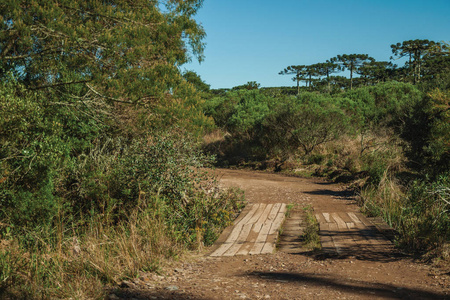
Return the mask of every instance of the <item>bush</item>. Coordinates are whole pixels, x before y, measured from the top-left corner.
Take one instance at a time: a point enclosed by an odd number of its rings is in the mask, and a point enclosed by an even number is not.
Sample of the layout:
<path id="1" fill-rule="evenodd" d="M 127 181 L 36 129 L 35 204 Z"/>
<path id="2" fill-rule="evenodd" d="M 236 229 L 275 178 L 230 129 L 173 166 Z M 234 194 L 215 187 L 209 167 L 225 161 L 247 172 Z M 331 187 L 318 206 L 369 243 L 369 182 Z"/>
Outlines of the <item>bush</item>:
<path id="1" fill-rule="evenodd" d="M 180 129 L 175 121 L 173 126 L 151 131 L 147 127 L 144 110 L 107 105 L 100 99 L 81 102 L 76 98 L 60 96 L 49 92 L 31 92 L 12 81 L 2 83 L 4 88 L 0 90 L 0 267 L 0 297 L 45 298 L 101 298 L 102 285 L 138 275 L 139 271 L 152 271 L 158 269 L 159 260 L 179 255 L 183 249 L 200 247 L 212 244 L 224 227 L 230 224 L 244 204 L 239 191 L 225 191 L 218 189 L 217 182 L 201 169 L 214 160 L 200 151 L 197 135 L 202 126 L 208 126 L 207 118 L 198 115 L 199 125 L 186 126 L 190 131 Z M 156 110 L 151 117 L 158 119 Z"/>

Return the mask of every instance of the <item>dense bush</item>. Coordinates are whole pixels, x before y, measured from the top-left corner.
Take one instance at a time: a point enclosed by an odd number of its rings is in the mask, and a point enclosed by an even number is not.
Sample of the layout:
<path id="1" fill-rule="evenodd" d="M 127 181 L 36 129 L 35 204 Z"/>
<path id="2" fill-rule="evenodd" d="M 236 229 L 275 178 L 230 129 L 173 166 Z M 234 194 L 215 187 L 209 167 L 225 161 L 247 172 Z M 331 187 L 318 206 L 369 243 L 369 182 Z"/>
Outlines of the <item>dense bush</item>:
<path id="1" fill-rule="evenodd" d="M 175 117 L 178 112 L 168 113 L 168 108 L 155 109 L 150 117 L 146 115 L 147 110 L 108 105 L 103 102 L 81 102 L 77 99 L 41 91 L 30 91 L 12 79 L 2 84 L 0 91 L 0 267 L 0 293 L 15 291 L 27 299 L 37 296 L 71 298 L 70 289 L 75 293 L 89 290 L 81 284 L 75 291 L 60 280 L 66 278 L 68 284 L 72 273 L 80 281 L 95 277 L 97 288 L 89 293 L 97 293 L 102 284 L 137 275 L 140 270 L 157 268 L 160 257 L 177 255 L 181 249 L 194 248 L 212 244 L 225 226 L 229 225 L 243 205 L 242 198 L 237 191 L 219 191 L 216 181 L 200 169 L 210 164 L 213 159 L 200 152 L 196 135 L 209 125 L 206 117 L 198 114 L 197 123 L 195 114 L 178 122 L 172 118 L 172 127 L 166 126 L 158 130 L 147 124 L 149 117 L 163 125 L 164 118 Z M 61 250 L 70 253 L 79 248 L 76 257 L 61 255 Z M 28 274 L 25 278 L 19 274 L 19 268 Z M 112 254 L 125 259 L 113 261 Z M 189 110 L 180 110 L 180 114 L 189 114 Z M 127 236 L 135 238 L 126 242 Z M 66 286 L 59 291 L 58 285 Z"/>

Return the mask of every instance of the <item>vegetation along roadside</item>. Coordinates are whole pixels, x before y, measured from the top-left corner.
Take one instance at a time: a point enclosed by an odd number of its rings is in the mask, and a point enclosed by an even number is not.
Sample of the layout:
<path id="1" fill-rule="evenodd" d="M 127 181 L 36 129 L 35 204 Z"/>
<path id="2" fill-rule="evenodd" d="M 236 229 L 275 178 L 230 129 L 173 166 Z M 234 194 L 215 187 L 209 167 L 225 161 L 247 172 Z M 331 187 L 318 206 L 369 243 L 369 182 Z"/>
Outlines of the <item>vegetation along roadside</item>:
<path id="1" fill-rule="evenodd" d="M 202 1 L 118 1 L 35 1 L 7 0 L 0 7 L 0 299 L 83 299 L 104 297 L 104 286 L 137 276 L 144 271 L 158 272 L 165 260 L 177 259 L 183 252 L 211 244 L 244 206 L 243 194 L 237 190 L 222 190 L 203 168 L 214 166 L 249 166 L 307 176 L 325 176 L 333 180 L 347 182 L 357 189 L 362 209 L 369 214 L 383 216 L 399 233 L 398 246 L 428 258 L 449 259 L 450 221 L 450 114 L 450 57 L 448 43 L 423 40 L 406 41 L 391 46 L 393 56 L 412 58 L 401 68 L 388 62 L 378 62 L 366 54 L 342 54 L 321 64 L 288 66 L 280 74 L 292 76 L 298 86 L 291 88 L 262 88 L 254 81 L 228 90 L 212 90 L 193 71 L 181 72 L 179 67 L 193 58 L 203 60 L 205 30 L 193 19 Z M 344 70 L 350 71 L 350 78 L 332 75 Z"/>

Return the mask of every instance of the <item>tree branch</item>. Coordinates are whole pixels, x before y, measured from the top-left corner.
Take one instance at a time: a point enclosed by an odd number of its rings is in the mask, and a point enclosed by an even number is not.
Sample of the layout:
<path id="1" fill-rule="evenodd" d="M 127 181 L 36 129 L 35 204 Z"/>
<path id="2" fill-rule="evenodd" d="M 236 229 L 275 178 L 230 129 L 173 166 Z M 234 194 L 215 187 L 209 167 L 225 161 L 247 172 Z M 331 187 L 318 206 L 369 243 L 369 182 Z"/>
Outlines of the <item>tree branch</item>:
<path id="1" fill-rule="evenodd" d="M 93 88 L 92 86 L 87 83 L 86 84 L 86 85 L 92 92 L 98 96 L 106 99 L 110 101 L 122 103 L 132 104 L 134 103 L 130 101 L 126 101 L 115 98 L 109 97 L 100 93 Z"/>
<path id="2" fill-rule="evenodd" d="M 44 85 L 31 88 L 28 89 L 30 90 L 37 90 L 47 88 L 52 88 L 54 87 L 68 85 L 73 84 L 86 83 L 92 81 L 90 80 L 82 80 L 84 81 L 79 81 L 67 82 L 52 84 L 48 85 Z"/>

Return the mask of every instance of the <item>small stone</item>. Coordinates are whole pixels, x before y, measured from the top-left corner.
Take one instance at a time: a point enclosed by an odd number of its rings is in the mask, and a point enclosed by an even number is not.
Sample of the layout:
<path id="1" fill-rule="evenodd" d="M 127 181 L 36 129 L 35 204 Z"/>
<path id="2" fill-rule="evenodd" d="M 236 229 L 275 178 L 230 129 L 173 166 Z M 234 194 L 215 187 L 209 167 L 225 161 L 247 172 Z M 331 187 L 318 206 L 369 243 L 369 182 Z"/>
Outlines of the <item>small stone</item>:
<path id="1" fill-rule="evenodd" d="M 179 290 L 179 287 L 177 286 L 174 285 L 166 287 L 166 290 L 173 291 Z"/>

